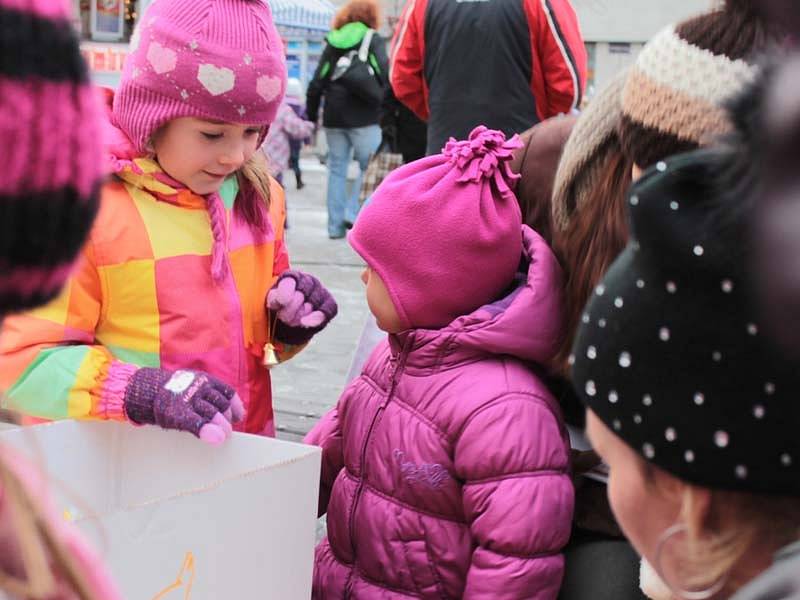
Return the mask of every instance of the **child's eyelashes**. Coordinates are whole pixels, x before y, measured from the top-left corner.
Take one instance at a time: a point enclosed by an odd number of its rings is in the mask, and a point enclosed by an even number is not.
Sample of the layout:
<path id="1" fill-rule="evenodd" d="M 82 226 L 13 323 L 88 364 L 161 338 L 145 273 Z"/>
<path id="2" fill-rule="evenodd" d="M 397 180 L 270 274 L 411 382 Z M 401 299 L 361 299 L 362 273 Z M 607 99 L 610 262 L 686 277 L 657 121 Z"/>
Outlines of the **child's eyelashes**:
<path id="1" fill-rule="evenodd" d="M 208 140 L 217 140 L 221 139 L 225 136 L 224 132 L 217 133 L 207 132 L 201 132 L 203 137 Z M 250 128 L 244 131 L 244 136 L 247 138 L 251 138 L 260 135 L 260 128 Z"/>

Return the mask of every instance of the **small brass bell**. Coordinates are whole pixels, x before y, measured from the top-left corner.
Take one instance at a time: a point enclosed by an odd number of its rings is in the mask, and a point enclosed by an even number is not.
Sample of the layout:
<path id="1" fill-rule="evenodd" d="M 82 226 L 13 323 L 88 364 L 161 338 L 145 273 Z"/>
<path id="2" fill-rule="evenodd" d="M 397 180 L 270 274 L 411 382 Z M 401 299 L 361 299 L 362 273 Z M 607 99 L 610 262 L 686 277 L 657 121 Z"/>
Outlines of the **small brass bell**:
<path id="1" fill-rule="evenodd" d="M 279 364 L 279 362 L 276 351 L 275 346 L 269 341 L 264 347 L 263 365 L 268 369 L 269 369 Z"/>

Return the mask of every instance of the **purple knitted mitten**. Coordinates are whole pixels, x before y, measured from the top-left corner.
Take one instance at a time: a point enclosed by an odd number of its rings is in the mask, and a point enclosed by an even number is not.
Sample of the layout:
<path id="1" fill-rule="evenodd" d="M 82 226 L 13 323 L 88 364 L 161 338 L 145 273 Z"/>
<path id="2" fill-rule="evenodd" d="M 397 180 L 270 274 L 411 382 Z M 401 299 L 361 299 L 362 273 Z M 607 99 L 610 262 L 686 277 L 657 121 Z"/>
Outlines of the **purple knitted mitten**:
<path id="1" fill-rule="evenodd" d="M 275 313 L 277 320 L 274 333 L 275 338 L 283 343 L 295 345 L 306 343 L 317 333 L 323 329 L 336 316 L 338 309 L 336 302 L 328 290 L 312 275 L 289 269 L 281 274 L 267 296 L 267 309 Z"/>
<path id="2" fill-rule="evenodd" d="M 133 376 L 125 391 L 124 404 L 125 414 L 135 423 L 157 425 L 165 429 L 174 429 L 190 432 L 205 442 L 215 445 L 221 444 L 232 434 L 232 423 L 242 420 L 244 412 L 241 399 L 231 387 L 203 372 L 186 370 L 170 371 L 152 368 L 141 368 Z"/>

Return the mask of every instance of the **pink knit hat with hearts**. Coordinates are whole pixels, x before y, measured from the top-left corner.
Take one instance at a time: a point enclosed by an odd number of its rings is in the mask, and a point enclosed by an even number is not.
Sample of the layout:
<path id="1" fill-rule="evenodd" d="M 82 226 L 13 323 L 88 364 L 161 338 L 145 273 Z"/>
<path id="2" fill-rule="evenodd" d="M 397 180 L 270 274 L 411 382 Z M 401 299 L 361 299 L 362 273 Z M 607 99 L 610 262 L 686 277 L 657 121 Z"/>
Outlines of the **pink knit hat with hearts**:
<path id="1" fill-rule="evenodd" d="M 260 143 L 266 135 L 267 127 L 274 119 L 286 88 L 286 72 L 283 43 L 273 23 L 271 12 L 266 0 L 155 0 L 141 18 L 130 44 L 131 53 L 126 60 L 121 82 L 113 102 L 113 120 L 126 134 L 138 152 L 145 154 L 151 137 L 158 128 L 172 119 L 188 116 L 263 127 Z"/>
<path id="2" fill-rule="evenodd" d="M 472 131 L 468 141 L 449 140 L 442 154 L 421 159 L 395 170 L 383 181 L 359 216 L 348 238 L 351 245 L 384 282 L 403 325 L 407 328 L 442 328 L 457 318 L 497 299 L 512 282 L 523 252 L 521 212 L 513 188 L 519 177 L 510 170 L 513 150 L 522 146 L 518 135 L 507 141 L 504 133 L 481 126 Z"/>

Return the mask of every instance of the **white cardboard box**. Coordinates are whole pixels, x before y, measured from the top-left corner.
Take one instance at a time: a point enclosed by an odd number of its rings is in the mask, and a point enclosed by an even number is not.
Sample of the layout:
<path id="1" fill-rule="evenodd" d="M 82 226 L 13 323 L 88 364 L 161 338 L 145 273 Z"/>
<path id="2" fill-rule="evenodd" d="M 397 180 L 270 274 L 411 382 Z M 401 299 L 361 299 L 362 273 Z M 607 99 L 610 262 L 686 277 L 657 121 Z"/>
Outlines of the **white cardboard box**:
<path id="1" fill-rule="evenodd" d="M 320 463 L 319 448 L 237 433 L 222 447 L 210 447 L 187 434 L 119 423 L 62 421 L 55 423 L 0 432 L 0 443 L 11 444 L 35 461 L 45 460 L 47 471 L 53 479 L 52 496 L 66 518 L 74 521 L 104 558 L 127 600 L 310 599 Z"/>

